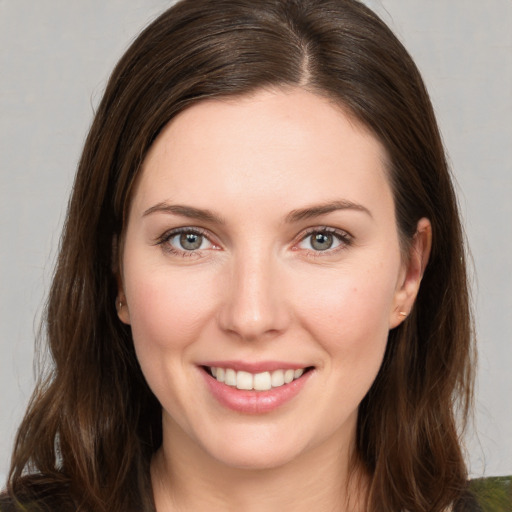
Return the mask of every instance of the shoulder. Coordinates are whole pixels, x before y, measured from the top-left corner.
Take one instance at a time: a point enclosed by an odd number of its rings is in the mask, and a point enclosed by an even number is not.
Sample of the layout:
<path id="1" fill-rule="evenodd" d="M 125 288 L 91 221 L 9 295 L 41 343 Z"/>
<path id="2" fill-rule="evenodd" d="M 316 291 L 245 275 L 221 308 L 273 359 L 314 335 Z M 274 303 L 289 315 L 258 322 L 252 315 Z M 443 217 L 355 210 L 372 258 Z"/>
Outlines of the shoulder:
<path id="1" fill-rule="evenodd" d="M 73 504 L 68 501 L 54 500 L 44 500 L 40 499 L 28 500 L 21 500 L 2 494 L 0 497 L 0 512 L 57 512 L 55 511 L 64 512 L 76 512 L 77 508 Z"/>
<path id="2" fill-rule="evenodd" d="M 469 486 L 453 506 L 452 512 L 484 512 L 484 511 L 479 504 L 478 500 L 475 494 L 471 490 Z"/>
<path id="3" fill-rule="evenodd" d="M 75 512 L 77 508 L 66 487 L 68 486 L 46 480 L 42 477 L 36 477 L 32 476 L 22 478 L 17 487 L 15 493 L 5 492 L 0 493 L 0 512 Z"/>
<path id="4" fill-rule="evenodd" d="M 0 512 L 14 512 L 16 511 L 16 507 L 12 500 L 7 496 L 3 494 L 0 494 Z"/>
<path id="5" fill-rule="evenodd" d="M 0 497 L 0 512 L 55 512 L 56 510 L 61 511 L 72 511 L 68 507 L 62 508 L 58 505 L 55 509 L 56 503 L 49 504 L 44 500 L 37 499 L 29 500 L 14 498 L 3 493 Z M 77 509 L 73 509 L 74 512 Z"/>
<path id="6" fill-rule="evenodd" d="M 28 512 L 40 510 L 38 508 L 32 507 L 27 503 L 23 504 L 12 498 L 3 492 L 0 496 L 0 512 Z"/>

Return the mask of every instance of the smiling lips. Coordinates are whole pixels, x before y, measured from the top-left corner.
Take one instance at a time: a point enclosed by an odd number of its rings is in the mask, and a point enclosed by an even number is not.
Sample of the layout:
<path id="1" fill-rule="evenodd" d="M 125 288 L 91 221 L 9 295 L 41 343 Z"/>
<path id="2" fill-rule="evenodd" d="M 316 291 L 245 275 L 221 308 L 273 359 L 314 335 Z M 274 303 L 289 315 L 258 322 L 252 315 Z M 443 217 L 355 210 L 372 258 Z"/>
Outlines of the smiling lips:
<path id="1" fill-rule="evenodd" d="M 313 373 L 313 367 L 307 367 L 299 368 L 295 367 L 281 368 L 275 364 L 268 365 L 266 369 L 260 365 L 226 365 L 220 366 L 216 364 L 202 365 L 204 377 L 208 388 L 217 401 L 223 406 L 240 413 L 251 414 L 258 414 L 271 412 L 288 402 L 300 392 Z M 237 370 L 233 366 L 244 367 Z"/>

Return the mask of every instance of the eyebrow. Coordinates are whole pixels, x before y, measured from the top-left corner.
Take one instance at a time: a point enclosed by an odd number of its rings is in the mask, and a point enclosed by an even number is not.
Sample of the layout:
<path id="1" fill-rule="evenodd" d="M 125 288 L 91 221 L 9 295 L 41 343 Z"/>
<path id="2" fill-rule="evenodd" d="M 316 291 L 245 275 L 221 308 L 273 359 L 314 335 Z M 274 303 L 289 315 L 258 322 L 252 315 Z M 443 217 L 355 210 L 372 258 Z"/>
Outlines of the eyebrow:
<path id="1" fill-rule="evenodd" d="M 340 210 L 351 210 L 360 211 L 372 217 L 371 213 L 366 207 L 348 200 L 337 200 L 322 204 L 294 210 L 285 216 L 285 223 L 294 223 L 334 212 Z M 206 209 L 202 209 L 190 206 L 169 204 L 165 202 L 161 202 L 149 208 L 143 212 L 142 217 L 150 215 L 154 213 L 164 213 L 178 215 L 189 218 L 221 225 L 226 225 L 225 220 L 210 210 Z"/>
<path id="2" fill-rule="evenodd" d="M 189 218 L 222 225 L 225 224 L 224 219 L 209 210 L 189 206 L 169 204 L 164 202 L 155 205 L 144 211 L 142 218 L 157 212 L 178 215 Z"/>
<path id="3" fill-rule="evenodd" d="M 346 200 L 336 200 L 326 203 L 312 206 L 300 209 L 293 210 L 286 216 L 285 221 L 288 223 L 293 223 L 309 219 L 340 210 L 353 210 L 363 212 L 372 217 L 373 217 L 370 211 L 362 205 Z"/>

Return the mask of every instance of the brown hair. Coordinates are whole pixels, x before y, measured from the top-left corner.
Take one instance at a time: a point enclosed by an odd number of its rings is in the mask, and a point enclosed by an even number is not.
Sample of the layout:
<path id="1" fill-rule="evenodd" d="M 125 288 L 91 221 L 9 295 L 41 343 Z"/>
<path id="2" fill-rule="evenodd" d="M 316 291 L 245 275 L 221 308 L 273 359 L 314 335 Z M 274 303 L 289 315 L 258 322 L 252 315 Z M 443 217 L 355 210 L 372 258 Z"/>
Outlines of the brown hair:
<path id="1" fill-rule="evenodd" d="M 160 131 L 179 112 L 204 98 L 247 94 L 261 87 L 298 86 L 333 99 L 371 130 L 385 146 L 389 159 L 389 173 L 395 199 L 398 229 L 405 243 L 414 236 L 418 219 L 425 216 L 432 222 L 433 248 L 417 300 L 408 320 L 390 332 L 385 358 L 375 382 L 359 408 L 356 456 L 371 476 L 367 511 L 441 511 L 459 498 L 467 478 L 459 436 L 471 404 L 473 375 L 471 326 L 462 235 L 457 206 L 434 113 L 419 72 L 403 46 L 375 14 L 355 0 L 183 0 L 164 13 L 142 32 L 115 67 L 87 138 L 75 182 L 46 313 L 46 333 L 53 365 L 38 385 L 17 436 L 7 492 L 24 502 L 46 490 L 41 503 L 65 511 L 65 496 L 81 510 L 102 511 L 153 510 L 149 477 L 149 460 L 162 441 L 160 406 L 145 382 L 136 358 L 129 328 L 117 320 L 114 241 L 122 234 L 131 188 L 147 152 Z"/>

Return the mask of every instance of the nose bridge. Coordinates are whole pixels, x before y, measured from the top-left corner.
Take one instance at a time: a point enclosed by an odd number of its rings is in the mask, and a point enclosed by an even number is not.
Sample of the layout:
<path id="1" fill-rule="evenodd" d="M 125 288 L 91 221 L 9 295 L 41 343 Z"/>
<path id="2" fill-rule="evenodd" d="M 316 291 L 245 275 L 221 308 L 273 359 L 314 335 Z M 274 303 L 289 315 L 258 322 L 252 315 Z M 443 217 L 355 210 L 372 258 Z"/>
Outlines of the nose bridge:
<path id="1" fill-rule="evenodd" d="M 243 339 L 251 340 L 269 334 L 276 334 L 285 329 L 288 319 L 283 292 L 280 286 L 278 262 L 271 249 L 259 245 L 250 247 L 234 256 L 229 281 L 226 285 L 225 294 L 226 298 L 221 316 L 222 329 L 235 333 Z"/>

